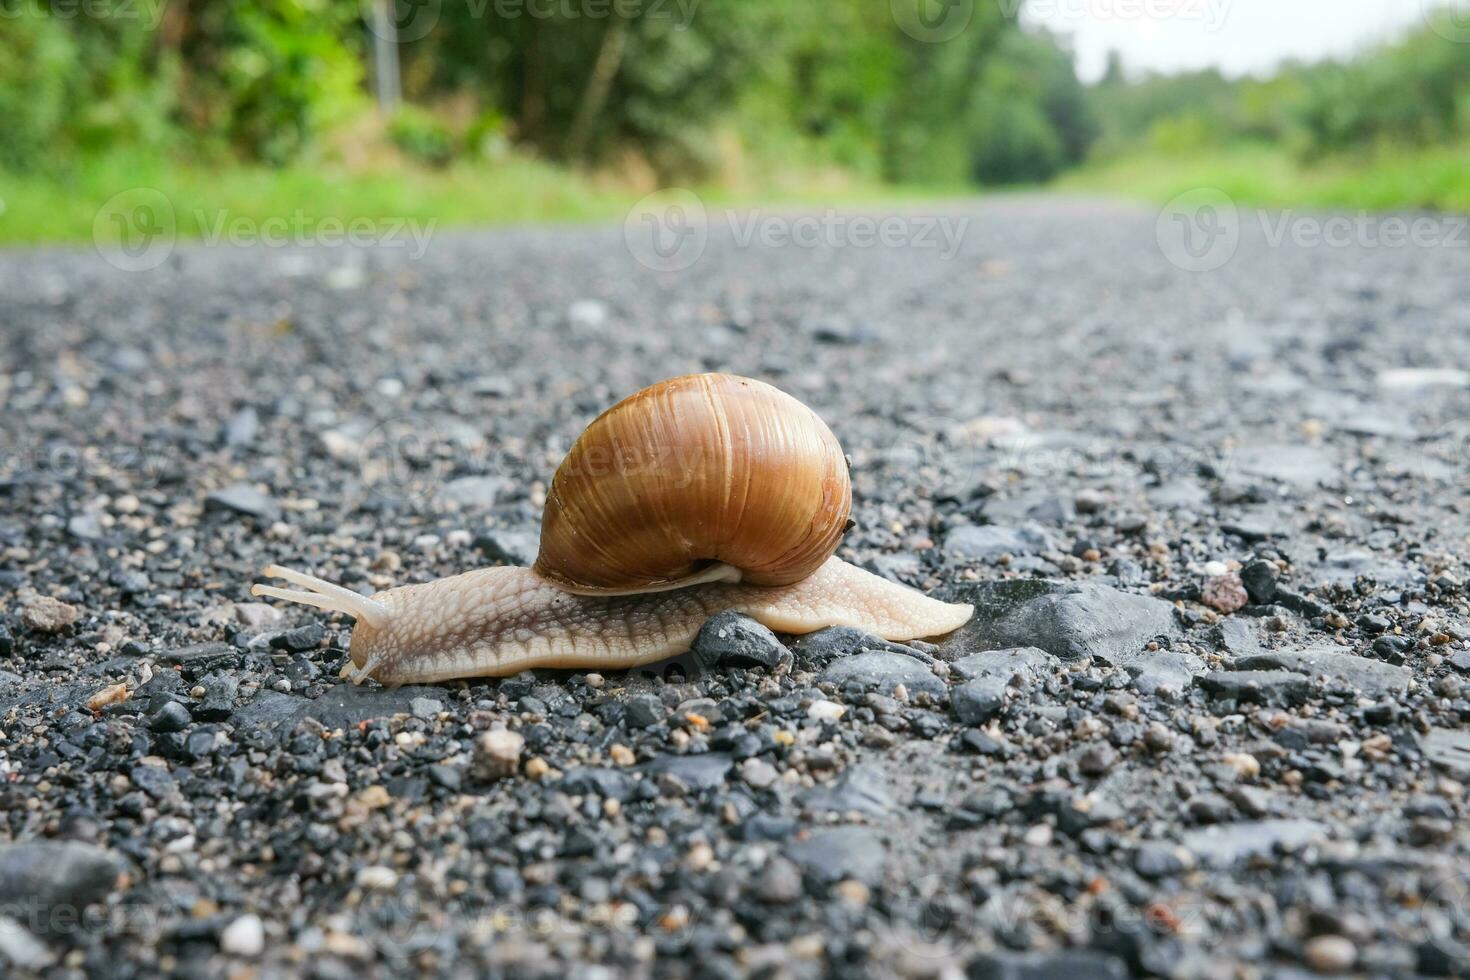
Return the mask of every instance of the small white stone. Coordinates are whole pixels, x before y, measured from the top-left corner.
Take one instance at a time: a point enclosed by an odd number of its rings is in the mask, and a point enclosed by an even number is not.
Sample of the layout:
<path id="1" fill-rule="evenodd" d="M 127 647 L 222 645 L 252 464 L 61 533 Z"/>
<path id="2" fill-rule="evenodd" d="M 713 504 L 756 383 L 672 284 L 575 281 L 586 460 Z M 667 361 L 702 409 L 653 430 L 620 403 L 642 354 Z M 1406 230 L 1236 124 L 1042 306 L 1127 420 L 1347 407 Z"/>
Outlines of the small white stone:
<path id="1" fill-rule="evenodd" d="M 1253 779 L 1259 776 L 1261 768 L 1259 762 L 1253 755 L 1246 753 L 1229 753 L 1224 755 L 1222 761 L 1236 772 L 1238 778 L 1245 780 Z"/>
<path id="2" fill-rule="evenodd" d="M 814 720 L 835 722 L 843 717 L 846 711 L 845 707 L 829 700 L 822 699 L 813 702 L 807 713 L 809 718 Z"/>
<path id="3" fill-rule="evenodd" d="M 764 789 L 775 783 L 779 777 L 777 770 L 769 763 L 761 759 L 753 757 L 742 762 L 740 766 L 740 774 L 743 781 L 754 789 Z"/>
<path id="4" fill-rule="evenodd" d="M 1027 845 L 1035 847 L 1043 847 L 1049 845 L 1053 838 L 1053 830 L 1051 826 L 1043 823 L 1035 825 L 1026 831 L 1023 839 Z"/>
<path id="5" fill-rule="evenodd" d="M 338 266 L 329 271 L 325 277 L 327 285 L 334 290 L 345 290 L 356 289 L 366 282 L 366 273 L 362 266 L 350 263 Z"/>
<path id="6" fill-rule="evenodd" d="M 1453 368 L 1400 368 L 1384 370 L 1378 374 L 1377 382 L 1380 387 L 1389 390 L 1410 390 L 1428 387 L 1470 387 L 1470 372 Z"/>
<path id="7" fill-rule="evenodd" d="M 340 463 L 349 463 L 357 461 L 362 451 L 362 446 L 359 441 L 346 433 L 334 430 L 325 430 L 318 437 L 324 449 L 331 458 Z"/>
<path id="8" fill-rule="evenodd" d="M 227 926 L 220 935 L 220 948 L 224 953 L 249 958 L 257 957 L 263 952 L 265 944 L 265 935 L 263 923 L 259 917 L 253 914 L 246 914 L 236 919 Z"/>
<path id="9" fill-rule="evenodd" d="M 1356 946 L 1347 938 L 1335 935 L 1323 935 L 1312 939 L 1304 946 L 1304 957 L 1308 965 L 1316 972 L 1326 974 L 1342 974 L 1352 969 L 1357 957 Z"/>
<path id="10" fill-rule="evenodd" d="M 608 318 L 608 309 L 606 305 L 596 299 L 580 299 L 570 304 L 568 311 L 568 320 L 575 327 L 594 329 L 603 326 Z"/>
<path id="11" fill-rule="evenodd" d="M 515 775 L 524 746 L 524 738 L 518 733 L 502 729 L 486 732 L 477 739 L 474 760 L 475 773 L 482 779 L 491 780 L 506 778 Z"/>
<path id="12" fill-rule="evenodd" d="M 394 869 L 383 866 L 368 866 L 359 870 L 355 879 L 358 886 L 373 891 L 385 891 L 393 889 L 399 881 L 399 875 Z"/>

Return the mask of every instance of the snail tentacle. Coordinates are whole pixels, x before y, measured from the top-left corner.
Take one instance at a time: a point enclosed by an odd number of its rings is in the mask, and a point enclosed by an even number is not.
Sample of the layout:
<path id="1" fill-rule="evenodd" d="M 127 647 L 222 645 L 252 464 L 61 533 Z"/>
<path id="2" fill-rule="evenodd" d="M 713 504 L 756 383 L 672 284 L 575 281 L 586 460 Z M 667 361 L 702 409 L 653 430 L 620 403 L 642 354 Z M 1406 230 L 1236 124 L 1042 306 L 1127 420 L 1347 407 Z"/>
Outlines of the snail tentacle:
<path id="1" fill-rule="evenodd" d="M 385 605 L 341 586 L 313 576 L 277 565 L 269 565 L 261 573 L 267 577 L 280 578 L 312 591 L 289 590 L 261 584 L 252 584 L 251 593 L 255 597 L 265 596 L 347 614 L 377 629 L 384 629 L 389 623 L 389 610 Z"/>

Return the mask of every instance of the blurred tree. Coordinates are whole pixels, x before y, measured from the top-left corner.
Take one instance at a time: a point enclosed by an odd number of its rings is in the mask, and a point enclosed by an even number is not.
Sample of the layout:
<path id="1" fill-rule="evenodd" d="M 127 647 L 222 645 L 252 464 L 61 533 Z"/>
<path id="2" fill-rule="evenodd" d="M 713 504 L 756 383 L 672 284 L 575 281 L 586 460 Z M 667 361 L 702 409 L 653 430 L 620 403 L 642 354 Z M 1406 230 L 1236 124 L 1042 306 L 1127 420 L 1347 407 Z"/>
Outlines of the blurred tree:
<path id="1" fill-rule="evenodd" d="M 732 127 L 757 154 L 794 150 L 793 162 L 831 162 L 892 181 L 955 183 L 969 179 L 1041 179 L 1077 158 L 1094 136 L 1090 104 L 1082 98 L 1068 57 L 1049 36 L 1020 32 L 1012 4 L 975 4 L 955 30 L 930 38 L 930 22 L 901 23 L 895 5 L 867 0 L 834 0 L 818 5 L 769 0 L 597 0 L 569 4 L 524 0 L 252 0 L 190 0 L 167 5 L 160 25 L 119 18 L 53 18 L 41 8 L 23 8 L 0 35 L 0 104 L 9 128 L 0 163 L 14 169 L 72 153 L 126 147 L 157 149 L 175 131 L 195 156 L 227 155 L 279 165 L 303 154 L 324 131 L 367 108 L 368 65 L 383 45 L 384 15 L 392 10 L 404 107 L 395 111 L 387 135 L 411 157 L 440 165 L 467 149 L 480 155 L 511 140 L 545 157 L 597 164 L 632 152 L 666 178 L 703 172 L 716 163 L 715 127 Z"/>

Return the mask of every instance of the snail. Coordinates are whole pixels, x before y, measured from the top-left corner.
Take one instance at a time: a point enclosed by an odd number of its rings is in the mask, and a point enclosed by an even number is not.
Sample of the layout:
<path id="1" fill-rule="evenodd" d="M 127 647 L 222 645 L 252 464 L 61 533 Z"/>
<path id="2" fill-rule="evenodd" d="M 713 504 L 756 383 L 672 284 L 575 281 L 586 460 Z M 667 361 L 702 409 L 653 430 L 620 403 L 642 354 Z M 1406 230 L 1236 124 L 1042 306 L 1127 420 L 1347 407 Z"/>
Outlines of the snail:
<path id="1" fill-rule="evenodd" d="M 736 610 L 783 634 L 805 634 L 828 626 L 853 626 L 893 641 L 943 635 L 968 622 L 973 607 L 942 602 L 853 566 L 833 554 L 852 522 L 848 462 L 831 430 L 809 407 L 768 384 L 732 375 L 702 374 L 669 379 L 627 397 L 594 420 L 574 444 L 548 488 L 537 560 L 532 567 L 491 567 L 365 596 L 316 577 L 271 564 L 262 574 L 300 586 L 302 591 L 255 584 L 250 593 L 348 614 L 356 619 L 343 676 L 393 685 L 512 674 L 535 667 L 619 670 L 653 663 L 685 652 L 705 621 L 719 611 Z"/>

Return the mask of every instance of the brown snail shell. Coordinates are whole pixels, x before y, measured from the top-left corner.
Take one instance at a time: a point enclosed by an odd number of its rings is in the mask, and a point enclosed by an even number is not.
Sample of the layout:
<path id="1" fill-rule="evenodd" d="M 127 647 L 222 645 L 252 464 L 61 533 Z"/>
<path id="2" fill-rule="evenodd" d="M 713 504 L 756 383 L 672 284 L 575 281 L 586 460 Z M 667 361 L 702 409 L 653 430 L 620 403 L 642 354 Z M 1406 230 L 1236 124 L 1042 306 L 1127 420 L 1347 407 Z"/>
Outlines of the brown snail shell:
<path id="1" fill-rule="evenodd" d="M 850 523 L 851 488 L 846 459 L 834 434 L 813 411 L 793 397 L 763 382 L 726 374 L 696 374 L 665 380 L 628 397 L 597 417 L 580 436 L 557 471 L 548 491 L 535 572 L 568 591 L 595 594 L 651 592 L 711 581 L 735 581 L 768 586 L 790 585 L 810 575 L 832 555 Z"/>

